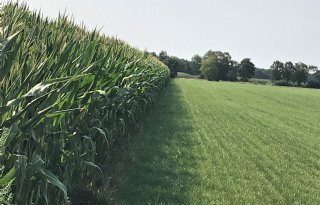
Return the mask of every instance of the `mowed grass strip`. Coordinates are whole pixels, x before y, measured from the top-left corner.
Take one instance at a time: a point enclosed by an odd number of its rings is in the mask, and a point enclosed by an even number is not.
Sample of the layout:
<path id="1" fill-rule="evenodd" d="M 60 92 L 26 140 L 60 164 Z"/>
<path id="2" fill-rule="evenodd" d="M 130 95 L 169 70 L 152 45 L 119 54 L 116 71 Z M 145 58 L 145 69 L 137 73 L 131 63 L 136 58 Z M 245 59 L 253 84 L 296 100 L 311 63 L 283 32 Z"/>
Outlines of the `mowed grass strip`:
<path id="1" fill-rule="evenodd" d="M 172 81 L 169 87 L 163 94 L 140 133 L 124 155 L 123 171 L 120 177 L 118 195 L 118 204 L 320 204 L 320 128 L 319 124 L 320 112 L 320 90 L 292 88 L 221 82 L 210 82 L 199 80 L 177 79 Z"/>

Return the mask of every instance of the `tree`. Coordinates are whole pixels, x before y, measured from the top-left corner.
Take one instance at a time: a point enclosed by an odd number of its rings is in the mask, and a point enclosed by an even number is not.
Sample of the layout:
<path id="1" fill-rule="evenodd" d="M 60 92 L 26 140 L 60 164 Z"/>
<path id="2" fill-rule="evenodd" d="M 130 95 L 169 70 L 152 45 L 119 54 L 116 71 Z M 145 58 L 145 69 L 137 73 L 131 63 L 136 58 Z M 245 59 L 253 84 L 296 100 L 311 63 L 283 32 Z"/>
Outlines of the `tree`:
<path id="1" fill-rule="evenodd" d="M 177 68 L 178 70 L 178 72 L 182 72 L 192 74 L 191 65 L 190 67 L 191 62 L 185 59 L 176 58 L 176 59 L 178 62 L 179 67 Z"/>
<path id="2" fill-rule="evenodd" d="M 295 70 L 294 64 L 293 63 L 289 61 L 290 62 L 286 62 L 283 67 L 280 68 L 281 78 L 285 80 L 288 84 L 292 79 L 292 77 Z"/>
<path id="3" fill-rule="evenodd" d="M 218 61 L 216 56 L 214 55 L 209 55 L 205 57 L 204 56 L 201 67 L 201 72 L 206 79 L 209 80 L 215 80 L 218 78 L 216 77 L 218 74 Z"/>
<path id="4" fill-rule="evenodd" d="M 255 73 L 254 77 L 260 79 L 270 79 L 271 77 L 270 73 L 270 69 L 255 68 L 257 69 L 255 69 Z"/>
<path id="5" fill-rule="evenodd" d="M 166 61 L 169 57 L 166 51 L 161 51 L 159 54 L 159 60 L 166 64 L 165 61 L 166 63 Z"/>
<path id="6" fill-rule="evenodd" d="M 240 76 L 242 81 L 248 81 L 248 79 L 253 77 L 255 73 L 255 66 L 251 61 L 249 58 L 244 58 L 246 59 L 243 59 L 240 63 L 238 71 L 239 75 Z"/>
<path id="7" fill-rule="evenodd" d="M 283 70 L 284 65 L 283 63 L 279 61 L 275 61 L 271 66 L 270 68 L 271 70 L 271 80 L 274 81 L 281 80 L 281 70 Z"/>
<path id="8" fill-rule="evenodd" d="M 239 67 L 239 63 L 235 61 L 231 61 L 229 70 L 227 74 L 227 78 L 226 79 L 230 81 L 237 81 L 238 71 Z"/>
<path id="9" fill-rule="evenodd" d="M 222 80 L 228 80 L 228 74 L 232 69 L 234 66 L 234 61 L 231 60 L 231 58 L 230 54 L 226 52 L 214 51 L 209 50 L 204 56 L 202 59 L 202 64 L 200 69 L 205 78 L 209 80 L 213 80 L 217 81 Z"/>
<path id="10" fill-rule="evenodd" d="M 200 70 L 202 59 L 199 55 L 194 55 L 191 59 L 191 61 L 189 65 L 190 66 L 191 74 L 197 75 L 200 74 Z"/>
<path id="11" fill-rule="evenodd" d="M 318 71 L 318 67 L 313 65 L 309 65 L 308 68 L 309 72 L 317 72 Z"/>
<path id="12" fill-rule="evenodd" d="M 168 56 L 168 55 L 166 51 L 162 51 L 160 52 L 158 57 L 160 61 L 164 63 L 166 65 L 167 65 L 170 70 L 170 77 L 174 78 L 175 77 L 177 76 L 178 68 L 178 64 L 177 60 L 172 58 L 173 57 Z"/>
<path id="13" fill-rule="evenodd" d="M 183 72 L 188 73 L 192 75 L 196 75 L 200 73 L 201 60 L 202 60 L 200 56 L 199 55 L 195 55 L 192 59 L 191 61 L 184 59 L 179 58 L 175 56 L 169 56 L 166 51 L 161 51 L 159 54 L 158 59 L 164 63 L 166 65 L 167 65 L 170 70 L 171 77 L 175 77 L 177 74 L 177 72 Z"/>
<path id="14" fill-rule="evenodd" d="M 320 70 L 317 70 L 314 74 L 315 77 L 320 84 Z"/>
<path id="15" fill-rule="evenodd" d="M 293 74 L 293 82 L 296 82 L 298 86 L 301 86 L 301 84 L 307 82 L 307 79 L 309 71 L 309 67 L 305 64 L 301 62 L 295 64 L 295 70 Z"/>

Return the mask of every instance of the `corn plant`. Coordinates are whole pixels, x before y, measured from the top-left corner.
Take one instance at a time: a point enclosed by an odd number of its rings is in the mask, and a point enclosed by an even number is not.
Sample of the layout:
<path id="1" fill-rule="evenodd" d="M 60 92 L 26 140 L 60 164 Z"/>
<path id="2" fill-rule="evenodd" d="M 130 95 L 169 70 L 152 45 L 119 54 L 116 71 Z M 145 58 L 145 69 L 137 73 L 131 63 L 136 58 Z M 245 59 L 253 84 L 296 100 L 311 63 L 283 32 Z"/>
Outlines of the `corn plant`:
<path id="1" fill-rule="evenodd" d="M 169 74 L 168 68 L 153 57 L 145 55 L 137 49 L 132 48 L 118 39 L 106 37 L 95 30 L 89 31 L 83 26 L 78 26 L 62 14 L 55 20 L 44 19 L 40 13 L 29 11 L 27 6 L 16 3 L 9 3 L 3 7 L 1 16 L 0 51 L 0 145 L 0 199 L 6 197 L 8 204 L 12 197 L 15 204 L 70 204 L 69 193 L 80 184 L 91 186 L 97 176 L 106 179 L 100 167 L 110 158 L 110 150 L 120 138 L 128 136 L 132 129 L 138 126 L 146 110 L 152 105 L 160 89 L 166 84 Z"/>

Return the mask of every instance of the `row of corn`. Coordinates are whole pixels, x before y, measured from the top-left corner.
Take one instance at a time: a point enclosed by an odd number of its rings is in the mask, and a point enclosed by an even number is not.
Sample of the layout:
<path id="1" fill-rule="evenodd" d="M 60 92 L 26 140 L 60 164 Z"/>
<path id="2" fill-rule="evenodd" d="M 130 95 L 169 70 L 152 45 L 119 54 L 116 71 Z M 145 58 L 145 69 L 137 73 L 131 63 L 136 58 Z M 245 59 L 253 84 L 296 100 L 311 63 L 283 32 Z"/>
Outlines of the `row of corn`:
<path id="1" fill-rule="evenodd" d="M 109 38 L 102 35 L 97 31 L 89 31 L 83 26 L 78 26 L 62 14 L 54 20 L 43 18 L 40 13 L 30 12 L 25 4 L 8 3 L 1 9 L 0 36 L 0 204 L 66 204 L 70 202 L 69 193 L 82 183 L 87 185 L 94 183 L 99 174 L 102 180 L 107 178 L 101 168 L 105 161 L 110 159 L 110 151 L 116 142 L 128 135 L 130 131 L 138 126 L 145 112 L 154 101 L 159 91 L 167 82 L 169 74 L 167 67 L 151 56 L 146 56 L 141 52 L 114 38 Z"/>

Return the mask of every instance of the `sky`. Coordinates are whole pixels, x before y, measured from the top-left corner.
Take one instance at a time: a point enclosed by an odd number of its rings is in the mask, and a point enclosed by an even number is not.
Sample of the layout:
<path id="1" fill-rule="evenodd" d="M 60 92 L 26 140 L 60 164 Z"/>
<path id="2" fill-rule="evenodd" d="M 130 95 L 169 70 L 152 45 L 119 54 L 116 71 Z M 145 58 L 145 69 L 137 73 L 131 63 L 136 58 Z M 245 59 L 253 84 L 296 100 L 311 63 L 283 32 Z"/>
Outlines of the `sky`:
<path id="1" fill-rule="evenodd" d="M 28 0 L 27 3 L 31 9 L 41 10 L 44 15 L 52 18 L 57 17 L 59 11 L 64 11 L 73 16 L 76 22 L 83 22 L 87 27 L 92 29 L 95 27 L 102 28 L 101 32 L 107 35 L 115 36 L 142 50 L 154 51 L 158 53 L 162 50 L 167 51 L 169 55 L 173 55 L 182 58 L 189 59 L 195 54 L 203 55 L 208 50 L 218 50 L 230 53 L 234 60 L 240 61 L 244 58 L 250 58 L 257 67 L 264 68 L 269 68 L 273 61 L 278 60 L 283 61 L 302 62 L 320 67 L 320 0 L 314 0 L 89 0 Z"/>

